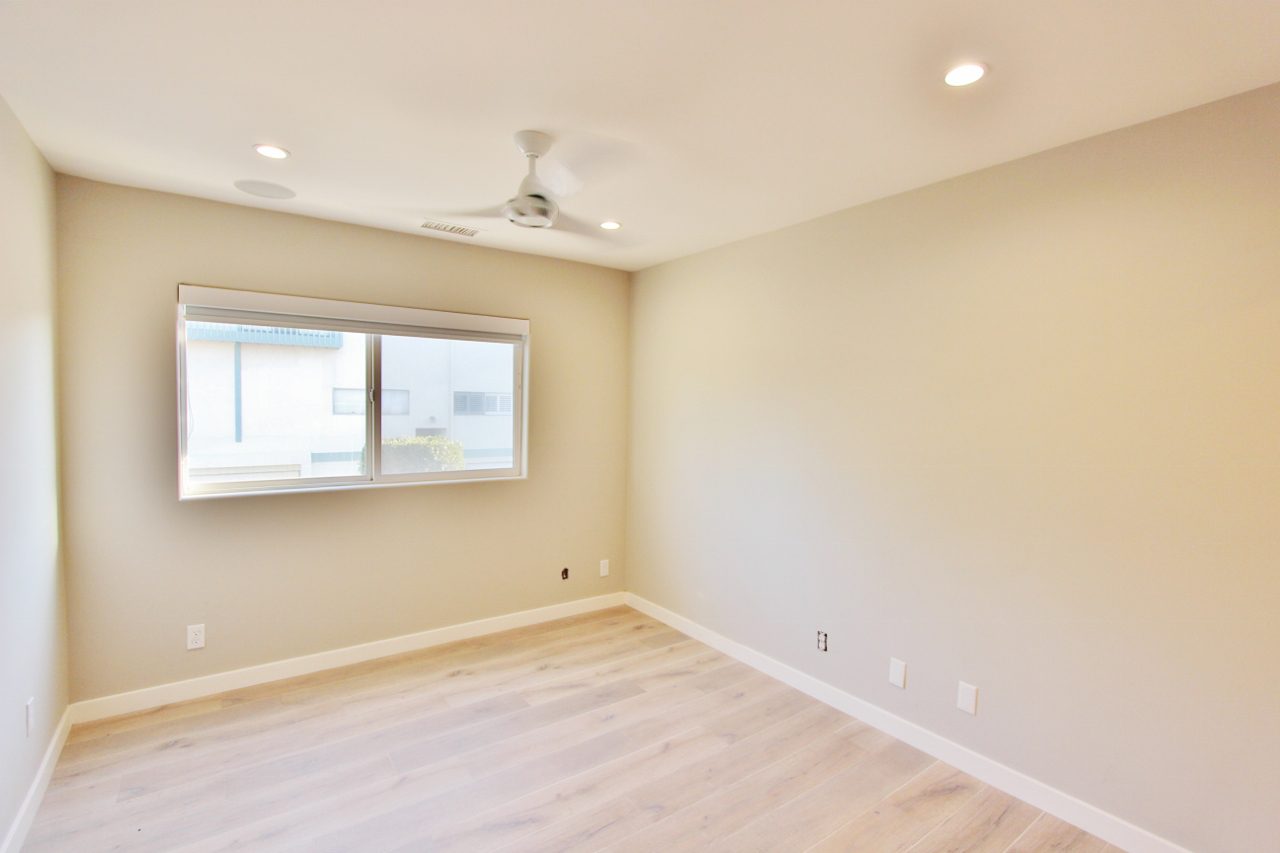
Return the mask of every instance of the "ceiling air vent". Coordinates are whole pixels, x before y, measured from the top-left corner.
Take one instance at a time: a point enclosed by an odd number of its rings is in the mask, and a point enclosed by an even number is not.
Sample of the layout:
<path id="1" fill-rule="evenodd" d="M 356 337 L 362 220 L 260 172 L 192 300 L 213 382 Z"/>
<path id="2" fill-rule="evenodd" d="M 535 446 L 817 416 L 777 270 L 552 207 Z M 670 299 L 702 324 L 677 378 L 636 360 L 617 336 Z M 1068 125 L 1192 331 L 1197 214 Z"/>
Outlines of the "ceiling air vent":
<path id="1" fill-rule="evenodd" d="M 467 227 L 455 224 L 428 220 L 422 223 L 421 228 L 468 238 L 474 237 L 479 233 L 477 229 Z"/>

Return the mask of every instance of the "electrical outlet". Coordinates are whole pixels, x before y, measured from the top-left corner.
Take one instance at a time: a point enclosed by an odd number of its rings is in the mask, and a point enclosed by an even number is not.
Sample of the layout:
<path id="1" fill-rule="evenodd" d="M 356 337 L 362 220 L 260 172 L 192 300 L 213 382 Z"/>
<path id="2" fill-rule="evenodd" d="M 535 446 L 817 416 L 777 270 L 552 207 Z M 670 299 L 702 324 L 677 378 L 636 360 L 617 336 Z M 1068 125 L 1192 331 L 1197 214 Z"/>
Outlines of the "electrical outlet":
<path id="1" fill-rule="evenodd" d="M 566 567 L 561 570 L 561 580 L 568 580 L 569 576 L 569 568 Z"/>
<path id="2" fill-rule="evenodd" d="M 25 705 L 25 736 L 30 739 L 34 723 L 34 706 L 35 698 L 30 696 Z"/>
<path id="3" fill-rule="evenodd" d="M 607 577 L 610 573 L 610 562 L 608 559 L 600 560 L 599 566 L 600 576 L 603 577 Z"/>
<path id="4" fill-rule="evenodd" d="M 193 650 L 205 648 L 205 624 L 187 625 L 187 650 Z"/>
<path id="5" fill-rule="evenodd" d="M 976 715 L 978 698 L 978 687 L 962 681 L 958 683 L 957 706 L 960 710 L 972 715 Z"/>
<path id="6" fill-rule="evenodd" d="M 817 646 L 818 650 L 824 652 L 828 651 L 828 637 L 827 632 L 818 630 L 817 635 Z"/>
<path id="7" fill-rule="evenodd" d="M 889 668 L 889 679 L 890 683 L 899 688 L 906 689 L 906 662 L 896 658 L 891 658 Z"/>

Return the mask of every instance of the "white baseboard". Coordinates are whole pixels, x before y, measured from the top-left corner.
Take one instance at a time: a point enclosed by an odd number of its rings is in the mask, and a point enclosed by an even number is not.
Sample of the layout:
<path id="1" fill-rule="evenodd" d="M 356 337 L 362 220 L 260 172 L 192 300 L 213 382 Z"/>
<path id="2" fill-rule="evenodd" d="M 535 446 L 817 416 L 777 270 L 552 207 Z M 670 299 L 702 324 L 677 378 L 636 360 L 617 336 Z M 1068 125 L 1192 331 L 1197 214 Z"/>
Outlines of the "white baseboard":
<path id="1" fill-rule="evenodd" d="M 764 654 L 632 593 L 626 593 L 626 604 L 760 671 L 907 743 L 988 784 L 1074 825 L 1130 853 L 1190 853 L 1186 849 L 1103 810 L 946 738 Z"/>
<path id="2" fill-rule="evenodd" d="M 40 804 L 51 780 L 55 766 L 72 724 L 70 706 L 64 711 L 47 747 L 40 765 L 24 799 L 0 846 L 0 853 L 16 853 L 20 850 L 33 823 Z"/>
<path id="3" fill-rule="evenodd" d="M 625 593 L 618 592 L 439 628 L 377 641 L 243 668 L 74 703 L 68 710 L 72 723 L 81 723 L 139 711 L 388 656 L 621 605 L 625 603 Z"/>

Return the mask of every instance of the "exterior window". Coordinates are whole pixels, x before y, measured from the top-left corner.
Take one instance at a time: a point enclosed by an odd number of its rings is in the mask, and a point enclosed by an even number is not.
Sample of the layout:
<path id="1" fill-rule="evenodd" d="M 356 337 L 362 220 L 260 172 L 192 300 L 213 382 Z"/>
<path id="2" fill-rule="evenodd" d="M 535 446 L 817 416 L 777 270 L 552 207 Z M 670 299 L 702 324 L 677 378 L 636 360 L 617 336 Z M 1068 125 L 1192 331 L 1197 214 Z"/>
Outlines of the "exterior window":
<path id="1" fill-rule="evenodd" d="M 524 382 L 528 321 L 183 286 L 179 288 L 179 372 L 180 498 L 190 498 L 272 491 L 379 486 L 524 476 Z"/>
<path id="2" fill-rule="evenodd" d="M 368 394 L 364 388 L 334 388 L 332 398 L 332 413 L 336 415 L 358 415 L 363 416 L 365 412 L 365 405 Z"/>
<path id="3" fill-rule="evenodd" d="M 409 396 L 410 392 L 405 389 L 384 388 L 382 392 L 382 415 L 410 415 Z"/>

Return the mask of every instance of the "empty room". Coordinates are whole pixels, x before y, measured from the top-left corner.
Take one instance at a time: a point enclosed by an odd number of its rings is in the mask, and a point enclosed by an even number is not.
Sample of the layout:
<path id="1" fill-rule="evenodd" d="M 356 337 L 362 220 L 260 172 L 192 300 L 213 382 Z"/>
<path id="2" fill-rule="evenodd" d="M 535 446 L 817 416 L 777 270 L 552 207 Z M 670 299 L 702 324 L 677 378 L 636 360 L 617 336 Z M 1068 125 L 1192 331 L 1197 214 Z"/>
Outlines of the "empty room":
<path id="1" fill-rule="evenodd" d="M 1273 0 L 840 0 L 543 0 L 222 0 L 0 0 L 0 437 L 0 853 L 283 851 L 731 851 L 1280 853 L 1280 5 Z"/>

